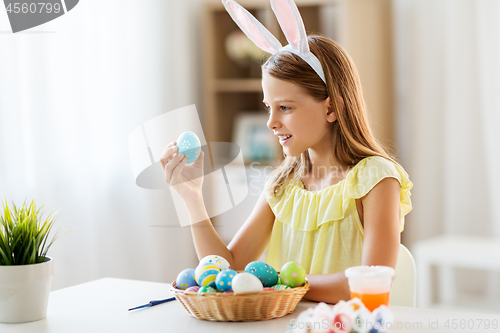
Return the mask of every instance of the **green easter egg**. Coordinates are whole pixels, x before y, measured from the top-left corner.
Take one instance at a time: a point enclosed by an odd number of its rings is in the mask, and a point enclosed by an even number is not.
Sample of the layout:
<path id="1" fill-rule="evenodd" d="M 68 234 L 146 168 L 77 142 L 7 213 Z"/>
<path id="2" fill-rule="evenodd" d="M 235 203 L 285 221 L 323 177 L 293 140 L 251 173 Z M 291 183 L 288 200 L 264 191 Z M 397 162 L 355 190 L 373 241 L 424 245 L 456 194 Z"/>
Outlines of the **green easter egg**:
<path id="1" fill-rule="evenodd" d="M 281 283 L 288 286 L 292 288 L 302 286 L 305 282 L 306 276 L 306 272 L 300 263 L 294 261 L 290 261 L 283 265 L 281 269 L 280 274 Z"/>
<path id="2" fill-rule="evenodd" d="M 208 293 L 217 293 L 217 290 L 210 286 L 204 286 L 200 287 L 200 288 L 197 293 L 199 294 Z"/>

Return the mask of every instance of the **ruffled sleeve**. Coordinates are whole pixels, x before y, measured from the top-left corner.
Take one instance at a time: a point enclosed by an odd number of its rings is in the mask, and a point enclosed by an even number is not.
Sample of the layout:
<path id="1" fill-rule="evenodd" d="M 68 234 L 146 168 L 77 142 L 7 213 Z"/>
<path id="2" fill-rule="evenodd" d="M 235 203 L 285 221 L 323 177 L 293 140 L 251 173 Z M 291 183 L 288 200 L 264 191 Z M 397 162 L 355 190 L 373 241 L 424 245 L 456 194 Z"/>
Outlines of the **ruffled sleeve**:
<path id="1" fill-rule="evenodd" d="M 362 160 L 348 173 L 346 178 L 336 184 L 319 191 L 307 191 L 301 182 L 297 183 L 286 182 L 283 186 L 283 190 L 279 191 L 279 195 L 272 197 L 267 197 L 270 206 L 274 213 L 277 220 L 294 228 L 301 231 L 310 231 L 318 229 L 324 223 L 342 220 L 346 214 L 351 200 L 364 197 L 375 186 L 382 180 L 389 177 L 395 178 L 400 182 L 401 232 L 404 227 L 404 216 L 410 212 L 412 208 L 410 197 L 410 190 L 413 185 L 402 169 L 396 164 L 382 157 L 372 156 Z"/>

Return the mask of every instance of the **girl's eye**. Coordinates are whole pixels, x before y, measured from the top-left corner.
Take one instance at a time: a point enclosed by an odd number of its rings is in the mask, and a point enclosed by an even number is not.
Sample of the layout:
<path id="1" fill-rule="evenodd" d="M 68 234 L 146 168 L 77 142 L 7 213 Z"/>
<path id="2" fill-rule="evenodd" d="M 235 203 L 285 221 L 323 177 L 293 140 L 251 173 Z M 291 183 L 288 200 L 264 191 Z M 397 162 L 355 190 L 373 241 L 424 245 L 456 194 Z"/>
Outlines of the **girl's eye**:
<path id="1" fill-rule="evenodd" d="M 290 110 L 290 107 L 282 106 L 280 106 L 280 108 L 282 111 L 286 111 Z M 271 108 L 269 106 L 265 105 L 264 106 L 265 110 L 269 111 L 267 112 L 269 113 L 271 112 Z"/>

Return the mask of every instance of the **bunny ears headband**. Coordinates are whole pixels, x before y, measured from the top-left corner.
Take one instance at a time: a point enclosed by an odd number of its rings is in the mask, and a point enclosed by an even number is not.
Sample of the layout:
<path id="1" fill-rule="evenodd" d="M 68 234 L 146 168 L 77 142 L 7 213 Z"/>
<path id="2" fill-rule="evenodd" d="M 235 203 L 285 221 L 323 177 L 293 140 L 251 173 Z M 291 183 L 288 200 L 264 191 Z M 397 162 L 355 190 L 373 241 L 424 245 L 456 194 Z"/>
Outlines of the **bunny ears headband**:
<path id="1" fill-rule="evenodd" d="M 280 26 L 289 44 L 284 47 L 281 44 L 256 18 L 240 5 L 232 0 L 223 0 L 221 1 L 233 20 L 247 36 L 251 40 L 261 49 L 273 55 L 281 51 L 288 51 L 293 53 L 300 57 L 307 62 L 326 84 L 325 76 L 320 62 L 316 56 L 311 52 L 308 45 L 306 32 L 303 21 L 296 5 L 293 0 L 271 0 L 271 7 L 277 18 Z"/>

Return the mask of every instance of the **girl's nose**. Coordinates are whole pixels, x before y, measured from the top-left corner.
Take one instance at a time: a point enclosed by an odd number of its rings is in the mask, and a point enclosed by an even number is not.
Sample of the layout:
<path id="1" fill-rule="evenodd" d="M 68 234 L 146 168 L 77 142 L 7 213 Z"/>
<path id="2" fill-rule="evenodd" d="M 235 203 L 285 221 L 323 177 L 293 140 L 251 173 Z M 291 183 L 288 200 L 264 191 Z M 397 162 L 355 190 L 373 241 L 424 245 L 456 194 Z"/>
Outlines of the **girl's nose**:
<path id="1" fill-rule="evenodd" d="M 272 130 L 276 129 L 280 127 L 281 127 L 281 125 L 275 114 L 276 113 L 270 112 L 269 119 L 267 123 L 267 127 Z"/>

